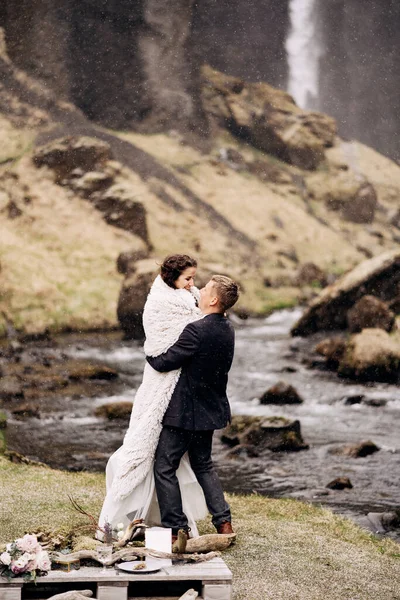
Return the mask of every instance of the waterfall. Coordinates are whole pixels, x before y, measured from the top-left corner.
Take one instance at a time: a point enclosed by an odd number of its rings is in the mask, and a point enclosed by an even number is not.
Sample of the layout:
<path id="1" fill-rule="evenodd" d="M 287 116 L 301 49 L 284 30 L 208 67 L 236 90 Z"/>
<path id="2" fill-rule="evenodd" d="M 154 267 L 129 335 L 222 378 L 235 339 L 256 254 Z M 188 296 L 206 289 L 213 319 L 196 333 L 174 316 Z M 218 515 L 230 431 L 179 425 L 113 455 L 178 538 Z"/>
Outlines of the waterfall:
<path id="1" fill-rule="evenodd" d="M 306 109 L 317 109 L 319 93 L 319 61 L 322 54 L 322 44 L 319 23 L 318 8 L 319 0 L 289 0 L 290 30 L 285 44 L 288 60 L 289 73 L 288 82 L 288 90 L 300 107 Z"/>

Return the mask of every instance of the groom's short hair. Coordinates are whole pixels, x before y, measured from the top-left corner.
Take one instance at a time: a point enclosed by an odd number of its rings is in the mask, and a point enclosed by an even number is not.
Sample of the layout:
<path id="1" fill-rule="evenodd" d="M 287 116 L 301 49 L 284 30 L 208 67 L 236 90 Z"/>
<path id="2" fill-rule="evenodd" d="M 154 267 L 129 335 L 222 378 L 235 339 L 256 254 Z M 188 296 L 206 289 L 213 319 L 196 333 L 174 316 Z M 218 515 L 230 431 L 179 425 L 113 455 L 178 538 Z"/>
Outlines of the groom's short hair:
<path id="1" fill-rule="evenodd" d="M 237 301 L 239 297 L 239 288 L 238 284 L 228 277 L 223 275 L 212 275 L 211 281 L 213 282 L 217 297 L 218 297 L 220 305 L 224 312 L 233 306 Z"/>

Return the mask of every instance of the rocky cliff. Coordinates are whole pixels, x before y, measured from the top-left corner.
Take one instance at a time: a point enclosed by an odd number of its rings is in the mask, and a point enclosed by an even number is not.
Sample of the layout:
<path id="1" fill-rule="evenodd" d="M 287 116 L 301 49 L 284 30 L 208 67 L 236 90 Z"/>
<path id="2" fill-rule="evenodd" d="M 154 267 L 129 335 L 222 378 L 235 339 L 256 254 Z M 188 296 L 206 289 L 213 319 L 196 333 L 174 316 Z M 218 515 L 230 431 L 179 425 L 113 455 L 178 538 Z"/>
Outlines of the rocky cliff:
<path id="1" fill-rule="evenodd" d="M 173 0 L 13 0 L 3 0 L 0 10 L 0 26 L 4 27 L 10 55 L 17 65 L 76 105 L 91 119 L 114 128 L 134 127 L 142 131 L 193 130 L 204 136 L 209 133 L 199 97 L 200 90 L 199 69 L 205 63 L 223 72 L 250 81 L 268 81 L 271 85 L 286 88 L 287 69 L 284 45 L 289 26 L 288 0 L 215 1 Z M 399 106 L 397 57 L 400 5 L 394 0 L 382 0 L 379 4 L 357 0 L 320 0 L 318 6 L 324 50 L 321 66 L 320 109 L 338 118 L 340 134 L 348 138 L 354 137 L 395 158 L 400 158 L 399 139 L 394 133 L 398 125 Z"/>

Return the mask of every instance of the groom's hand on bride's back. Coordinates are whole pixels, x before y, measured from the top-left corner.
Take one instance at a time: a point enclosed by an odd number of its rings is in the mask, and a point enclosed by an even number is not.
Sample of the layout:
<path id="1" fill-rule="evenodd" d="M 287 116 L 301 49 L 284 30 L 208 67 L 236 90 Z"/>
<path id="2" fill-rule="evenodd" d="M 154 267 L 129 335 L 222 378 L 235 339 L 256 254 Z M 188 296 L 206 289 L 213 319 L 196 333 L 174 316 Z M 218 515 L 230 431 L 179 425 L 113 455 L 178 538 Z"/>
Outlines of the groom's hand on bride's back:
<path id="1" fill-rule="evenodd" d="M 185 328 L 176 343 L 172 346 L 164 353 L 156 357 L 146 356 L 147 362 L 157 371 L 162 372 L 166 372 L 178 369 L 185 365 L 195 355 L 199 348 L 200 343 L 199 334 L 193 323 L 189 323 Z"/>

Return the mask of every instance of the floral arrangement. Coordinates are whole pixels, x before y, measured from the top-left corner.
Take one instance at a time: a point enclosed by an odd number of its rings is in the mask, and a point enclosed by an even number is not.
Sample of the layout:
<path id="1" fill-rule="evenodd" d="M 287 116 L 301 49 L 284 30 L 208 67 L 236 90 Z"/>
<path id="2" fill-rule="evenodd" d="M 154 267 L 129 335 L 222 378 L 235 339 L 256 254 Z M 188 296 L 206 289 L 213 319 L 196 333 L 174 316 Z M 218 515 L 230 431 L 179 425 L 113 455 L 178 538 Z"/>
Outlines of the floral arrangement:
<path id="1" fill-rule="evenodd" d="M 112 544 L 113 540 L 117 540 L 120 541 L 124 536 L 125 525 L 122 522 L 113 527 L 111 523 L 106 520 L 103 526 L 104 537 L 103 541 L 107 544 Z"/>
<path id="2" fill-rule="evenodd" d="M 37 539 L 35 535 L 27 534 L 22 537 L 6 545 L 6 551 L 0 554 L 0 574 L 8 578 L 21 576 L 28 580 L 35 579 L 37 575 L 45 574 L 51 570 L 51 561 L 48 552 L 44 551 Z"/>

